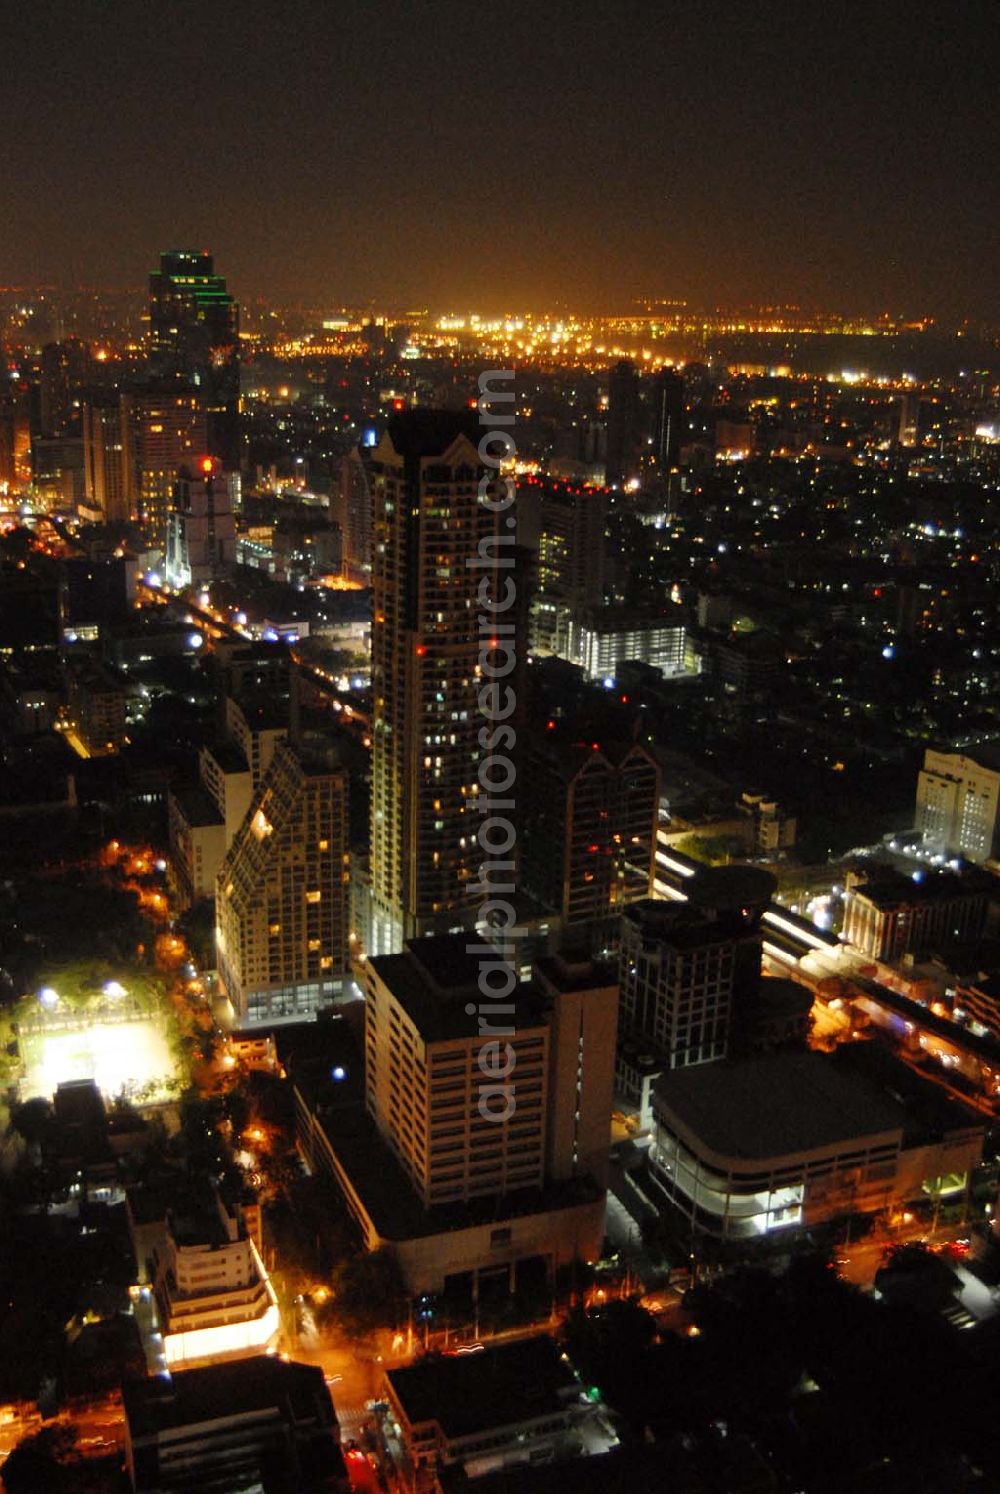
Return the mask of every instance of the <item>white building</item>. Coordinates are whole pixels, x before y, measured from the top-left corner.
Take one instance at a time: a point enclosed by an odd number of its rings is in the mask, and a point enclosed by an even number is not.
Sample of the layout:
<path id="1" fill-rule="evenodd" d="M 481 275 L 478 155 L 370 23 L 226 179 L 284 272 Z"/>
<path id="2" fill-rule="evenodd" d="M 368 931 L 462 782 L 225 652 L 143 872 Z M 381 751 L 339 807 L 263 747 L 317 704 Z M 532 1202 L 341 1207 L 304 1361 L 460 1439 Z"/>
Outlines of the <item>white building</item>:
<path id="1" fill-rule="evenodd" d="M 927 749 L 917 788 L 916 827 L 929 847 L 942 852 L 956 852 L 972 862 L 983 862 L 995 857 L 998 841 L 998 811 L 1000 807 L 1000 768 L 994 766 L 996 755 L 994 749 L 978 749 L 973 753 L 951 753 Z"/>
<path id="2" fill-rule="evenodd" d="M 280 1328 L 277 1300 L 241 1207 L 227 1204 L 217 1189 L 207 1189 L 152 1219 L 144 1218 L 135 1196 L 129 1198 L 129 1219 L 141 1278 L 149 1284 L 146 1293 L 140 1283 L 137 1299 L 146 1309 L 138 1314 L 150 1354 L 150 1340 L 167 1368 L 221 1356 L 263 1352 L 274 1340 Z"/>
<path id="3" fill-rule="evenodd" d="M 211 457 L 204 457 L 197 477 L 192 476 L 188 469 L 182 469 L 174 486 L 173 506 L 167 516 L 165 573 L 168 584 L 179 591 L 194 585 L 206 585 L 231 569 L 235 561 L 235 524 L 228 485 Z"/>
<path id="4" fill-rule="evenodd" d="M 686 630 L 683 624 L 662 616 L 652 616 L 620 609 L 603 609 L 587 613 L 569 624 L 567 658 L 582 667 L 588 680 L 601 681 L 614 678 L 621 665 L 627 662 L 643 663 L 659 670 L 667 677 L 696 673 L 699 665 L 687 648 Z"/>

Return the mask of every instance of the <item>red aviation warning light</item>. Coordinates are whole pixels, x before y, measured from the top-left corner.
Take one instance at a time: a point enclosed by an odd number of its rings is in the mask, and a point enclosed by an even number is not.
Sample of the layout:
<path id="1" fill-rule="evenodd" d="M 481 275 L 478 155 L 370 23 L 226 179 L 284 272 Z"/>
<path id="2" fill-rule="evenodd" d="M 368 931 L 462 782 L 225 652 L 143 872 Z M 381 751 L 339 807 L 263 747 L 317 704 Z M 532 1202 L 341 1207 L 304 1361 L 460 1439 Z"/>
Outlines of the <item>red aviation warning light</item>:
<path id="1" fill-rule="evenodd" d="M 205 456 L 201 461 L 200 465 L 202 473 L 208 475 L 212 473 L 214 468 L 214 459 L 210 456 Z"/>

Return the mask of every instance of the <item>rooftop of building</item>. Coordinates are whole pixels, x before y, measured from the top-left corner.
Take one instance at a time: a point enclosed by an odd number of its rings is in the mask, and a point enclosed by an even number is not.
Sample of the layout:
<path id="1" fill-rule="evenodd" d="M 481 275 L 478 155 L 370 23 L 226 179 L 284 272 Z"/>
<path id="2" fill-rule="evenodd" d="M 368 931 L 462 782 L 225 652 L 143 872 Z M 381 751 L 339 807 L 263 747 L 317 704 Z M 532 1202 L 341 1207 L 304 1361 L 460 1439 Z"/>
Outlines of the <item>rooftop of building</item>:
<path id="1" fill-rule="evenodd" d="M 566 740 L 574 731 L 574 725 L 549 718 L 555 723 L 543 732 L 534 733 L 530 748 L 534 756 L 544 758 L 546 767 L 552 769 L 568 783 L 596 756 L 601 755 L 616 769 L 632 754 L 648 757 L 650 769 L 655 769 L 655 763 L 645 745 L 625 736 L 609 737 L 606 733 L 594 731 L 593 736 L 584 736 L 577 740 Z"/>
<path id="2" fill-rule="evenodd" d="M 560 992 L 572 992 L 602 990 L 617 983 L 617 974 L 613 965 L 569 952 L 563 952 L 553 955 L 544 955 L 535 962 L 535 967 L 548 983 Z"/>
<path id="3" fill-rule="evenodd" d="M 582 1387 L 552 1337 L 541 1335 L 496 1347 L 489 1347 L 474 1355 L 444 1355 L 387 1372 L 387 1378 L 411 1425 L 437 1421 L 448 1439 L 457 1439 L 558 1414 Z"/>
<path id="4" fill-rule="evenodd" d="M 757 989 L 757 1001 L 761 1016 L 772 1017 L 781 1014 L 805 1014 L 810 1011 L 813 1003 L 813 996 L 811 990 L 799 982 L 785 978 L 762 976 Z"/>
<path id="5" fill-rule="evenodd" d="M 249 771 L 248 763 L 244 755 L 238 748 L 227 742 L 218 742 L 205 749 L 211 755 L 222 771 L 228 774 L 244 773 Z"/>
<path id="6" fill-rule="evenodd" d="M 737 1062 L 714 1063 L 662 1072 L 655 1086 L 655 1108 L 683 1125 L 700 1143 L 721 1157 L 762 1162 L 798 1153 L 818 1150 L 847 1142 L 862 1142 L 869 1136 L 897 1133 L 901 1140 L 906 1122 L 905 1106 L 873 1081 L 818 1052 L 782 1052 Z"/>
<path id="7" fill-rule="evenodd" d="M 1000 770 L 1000 738 L 989 738 L 973 745 L 958 747 L 943 746 L 933 750 L 955 757 L 962 757 L 982 768 L 995 772 Z"/>
<path id="8" fill-rule="evenodd" d="M 223 825 L 224 821 L 216 805 L 207 792 L 198 785 L 171 789 L 171 794 L 188 825 L 198 828 Z"/>
<path id="9" fill-rule="evenodd" d="M 497 1226 L 508 1220 L 591 1203 L 598 1195 L 597 1186 L 589 1178 L 579 1178 L 514 1192 L 424 1208 L 403 1167 L 364 1108 L 361 1050 L 345 1043 L 343 1062 L 345 1081 L 332 1081 L 330 1065 L 301 1062 L 288 1070 L 302 1101 L 322 1126 L 341 1168 L 364 1206 L 379 1236 L 386 1241 L 404 1241 L 490 1224 Z"/>
<path id="10" fill-rule="evenodd" d="M 698 870 L 686 885 L 685 890 L 689 901 L 698 907 L 720 911 L 737 911 L 747 908 L 762 908 L 772 899 L 777 888 L 777 880 L 772 873 L 760 867 L 739 864 L 722 866 L 706 866 Z"/>
<path id="11" fill-rule="evenodd" d="M 402 953 L 371 958 L 370 965 L 407 1013 L 425 1042 L 445 1041 L 476 1035 L 479 1030 L 480 971 L 484 962 L 503 958 L 484 944 L 482 958 L 468 949 L 475 936 L 462 933 L 430 936 L 408 941 Z M 541 1025 L 542 1004 L 536 986 L 521 982 L 506 1000 L 517 1008 L 513 1014 L 505 1012 L 505 1017 L 516 1030 Z"/>
<path id="12" fill-rule="evenodd" d="M 127 1383 L 123 1390 L 124 1409 L 133 1441 L 182 1428 L 278 1408 L 287 1419 L 302 1422 L 314 1421 L 333 1430 L 336 1420 L 322 1368 L 260 1355 L 176 1373 L 169 1378 L 157 1377 Z"/>
<path id="13" fill-rule="evenodd" d="M 677 951 L 686 951 L 718 944 L 731 942 L 732 934 L 712 919 L 707 910 L 698 907 L 687 901 L 683 902 L 654 899 L 641 899 L 625 908 L 623 915 L 623 925 L 635 929 L 643 938 Z"/>
<path id="14" fill-rule="evenodd" d="M 464 436 L 477 447 L 482 431 L 478 414 L 471 410 L 454 411 L 416 407 L 393 416 L 388 423 L 387 433 L 398 456 L 418 458 L 443 455 L 457 439 Z"/>
<path id="15" fill-rule="evenodd" d="M 879 908 L 886 909 L 899 905 L 947 901 L 959 897 L 981 895 L 994 889 L 997 885 L 989 873 L 971 868 L 958 872 L 946 869 L 921 871 L 916 875 L 910 875 L 885 865 L 877 865 L 868 874 L 868 880 L 852 889 L 853 895 L 862 896 Z"/>

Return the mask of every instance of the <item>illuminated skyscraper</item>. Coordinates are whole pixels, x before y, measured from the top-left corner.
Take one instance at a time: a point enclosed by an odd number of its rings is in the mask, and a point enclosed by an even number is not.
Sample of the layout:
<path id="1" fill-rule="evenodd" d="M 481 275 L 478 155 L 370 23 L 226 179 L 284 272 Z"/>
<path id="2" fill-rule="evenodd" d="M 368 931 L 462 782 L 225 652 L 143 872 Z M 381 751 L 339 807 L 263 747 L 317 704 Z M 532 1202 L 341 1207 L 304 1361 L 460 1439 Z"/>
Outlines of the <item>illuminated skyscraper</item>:
<path id="1" fill-rule="evenodd" d="M 668 473 L 678 465 L 681 442 L 685 433 L 686 419 L 684 382 L 682 376 L 674 369 L 664 367 L 655 376 L 653 388 L 654 454 L 657 469 L 662 474 Z"/>
<path id="2" fill-rule="evenodd" d="M 474 414 L 414 409 L 393 419 L 373 454 L 373 566 L 371 875 L 373 924 L 367 940 L 372 954 L 400 948 L 400 938 L 447 930 L 462 923 L 470 912 L 482 854 L 476 841 L 479 745 L 477 589 L 486 571 L 473 563 L 489 550 L 494 520 L 477 491 L 484 470 L 478 455 L 479 424 Z"/>
<path id="3" fill-rule="evenodd" d="M 185 392 L 168 393 L 147 390 L 122 394 L 121 423 L 127 504 L 131 515 L 141 521 L 153 543 L 162 545 L 165 540 L 168 513 L 178 470 L 203 458 L 208 444 L 205 410 L 198 395 Z"/>
<path id="4" fill-rule="evenodd" d="M 159 270 L 149 275 L 149 366 L 153 379 L 177 382 L 200 393 L 208 416 L 209 451 L 232 469 L 240 466 L 238 306 L 226 288 L 225 278 L 214 273 L 213 255 L 203 251 L 171 251 L 161 254 Z"/>

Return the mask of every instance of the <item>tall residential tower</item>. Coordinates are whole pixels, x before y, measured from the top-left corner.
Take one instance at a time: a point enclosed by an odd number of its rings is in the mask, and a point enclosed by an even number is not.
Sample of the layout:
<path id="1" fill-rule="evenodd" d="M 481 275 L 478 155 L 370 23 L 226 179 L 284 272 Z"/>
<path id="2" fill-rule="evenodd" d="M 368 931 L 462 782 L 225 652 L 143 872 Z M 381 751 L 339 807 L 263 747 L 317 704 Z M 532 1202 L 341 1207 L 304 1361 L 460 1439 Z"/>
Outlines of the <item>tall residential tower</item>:
<path id="1" fill-rule="evenodd" d="M 482 854 L 476 840 L 480 714 L 477 703 L 480 685 L 477 589 L 491 568 L 475 564 L 493 553 L 494 516 L 478 492 L 485 469 L 478 456 L 479 422 L 473 413 L 413 409 L 392 420 L 373 454 L 373 563 L 371 877 L 371 924 L 365 939 L 371 954 L 400 949 L 402 939 L 462 926 L 471 918 Z"/>

